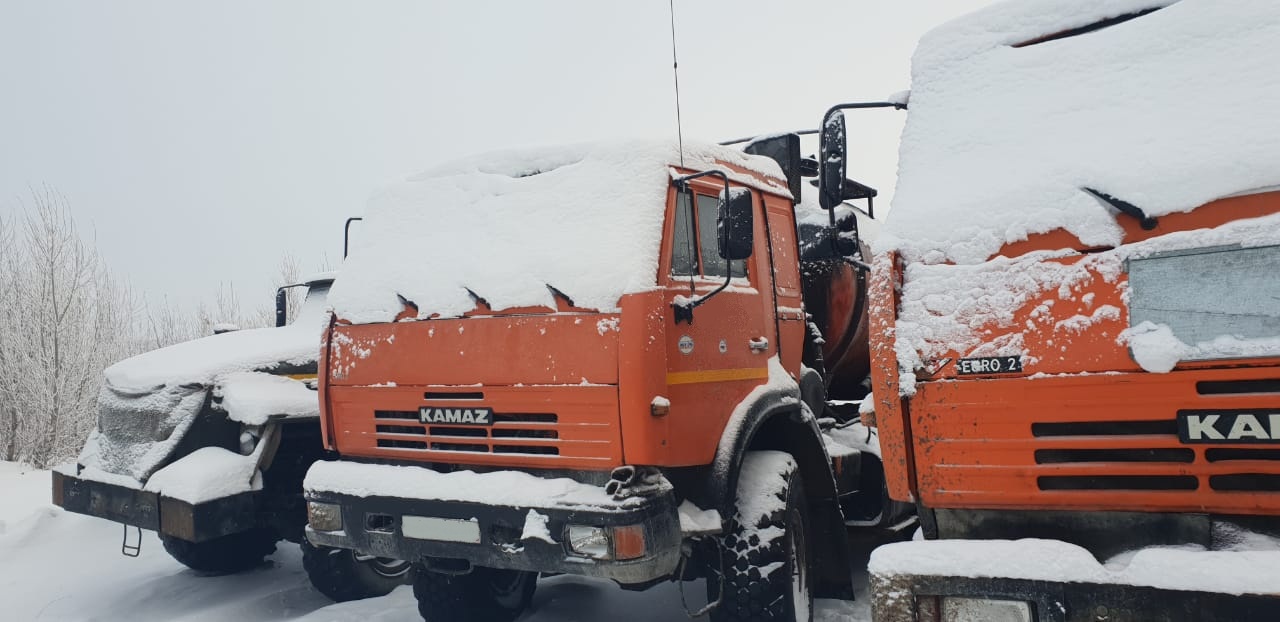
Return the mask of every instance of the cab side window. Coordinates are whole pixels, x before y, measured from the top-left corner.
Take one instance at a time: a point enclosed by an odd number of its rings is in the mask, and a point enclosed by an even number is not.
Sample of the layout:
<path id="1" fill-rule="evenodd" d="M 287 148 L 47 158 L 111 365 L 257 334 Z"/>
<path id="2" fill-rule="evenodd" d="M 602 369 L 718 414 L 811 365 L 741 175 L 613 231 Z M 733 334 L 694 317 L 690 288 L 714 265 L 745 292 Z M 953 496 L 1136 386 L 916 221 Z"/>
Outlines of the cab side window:
<path id="1" fill-rule="evenodd" d="M 689 193 L 678 193 L 677 198 L 673 236 L 671 276 L 699 276 L 722 279 L 725 275 L 725 260 L 719 256 L 717 240 L 717 224 L 718 198 L 710 195 L 696 194 L 691 197 Z M 747 277 L 746 260 L 734 260 L 730 268 L 733 277 Z"/>

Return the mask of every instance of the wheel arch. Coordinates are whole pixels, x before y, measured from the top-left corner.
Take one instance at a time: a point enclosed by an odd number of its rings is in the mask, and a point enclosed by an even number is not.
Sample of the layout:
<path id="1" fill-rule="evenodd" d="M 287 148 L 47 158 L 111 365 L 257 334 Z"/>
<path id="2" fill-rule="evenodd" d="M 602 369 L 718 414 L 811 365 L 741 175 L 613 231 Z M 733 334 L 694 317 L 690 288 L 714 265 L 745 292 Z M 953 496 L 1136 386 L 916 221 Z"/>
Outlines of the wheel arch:
<path id="1" fill-rule="evenodd" d="M 852 571 L 849 563 L 848 540 L 830 460 L 816 419 L 792 391 L 766 391 L 727 426 L 718 448 L 707 491 L 711 506 L 717 509 L 725 523 L 734 516 L 736 491 L 743 458 L 749 450 L 782 450 L 792 456 L 805 486 L 812 542 L 829 544 L 810 547 L 818 593 L 824 596 L 848 597 L 852 595 Z"/>

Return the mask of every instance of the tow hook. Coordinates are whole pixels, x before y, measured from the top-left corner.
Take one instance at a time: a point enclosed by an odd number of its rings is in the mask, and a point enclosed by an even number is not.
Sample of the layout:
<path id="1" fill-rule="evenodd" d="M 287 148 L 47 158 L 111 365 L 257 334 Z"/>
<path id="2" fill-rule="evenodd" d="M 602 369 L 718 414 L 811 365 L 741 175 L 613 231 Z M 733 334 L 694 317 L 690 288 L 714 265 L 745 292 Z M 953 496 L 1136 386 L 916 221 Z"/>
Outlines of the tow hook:
<path id="1" fill-rule="evenodd" d="M 121 551 L 122 555 L 133 558 L 139 557 L 142 543 L 142 535 L 140 527 L 123 524 L 123 535 Z M 130 544 L 129 532 L 131 528 L 135 530 L 136 533 L 135 544 Z"/>

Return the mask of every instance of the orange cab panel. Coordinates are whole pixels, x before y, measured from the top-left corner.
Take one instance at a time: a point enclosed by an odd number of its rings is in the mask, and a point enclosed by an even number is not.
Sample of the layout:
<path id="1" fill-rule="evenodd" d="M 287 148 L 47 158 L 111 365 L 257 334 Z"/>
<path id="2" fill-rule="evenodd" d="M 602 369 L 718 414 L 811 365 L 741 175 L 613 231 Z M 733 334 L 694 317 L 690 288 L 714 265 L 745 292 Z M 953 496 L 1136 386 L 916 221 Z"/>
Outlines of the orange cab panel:
<path id="1" fill-rule="evenodd" d="M 1178 412 L 1275 412 L 1280 405 L 1280 393 L 1256 393 L 1251 382 L 1280 380 L 1280 362 L 1271 359 L 1265 366 L 1185 370 L 1162 374 L 1138 373 L 926 382 L 919 385 L 911 401 L 910 416 L 919 496 L 927 506 L 942 508 L 989 508 L 1157 511 L 1269 514 L 1280 512 L 1280 444 L 1190 444 L 1180 441 Z"/>
<path id="2" fill-rule="evenodd" d="M 395 384 L 400 385 L 516 385 L 617 384 L 617 356 L 618 314 L 559 314 L 481 317 L 358 325 L 335 325 L 332 331 L 326 379 L 331 385 L 354 386 Z"/>

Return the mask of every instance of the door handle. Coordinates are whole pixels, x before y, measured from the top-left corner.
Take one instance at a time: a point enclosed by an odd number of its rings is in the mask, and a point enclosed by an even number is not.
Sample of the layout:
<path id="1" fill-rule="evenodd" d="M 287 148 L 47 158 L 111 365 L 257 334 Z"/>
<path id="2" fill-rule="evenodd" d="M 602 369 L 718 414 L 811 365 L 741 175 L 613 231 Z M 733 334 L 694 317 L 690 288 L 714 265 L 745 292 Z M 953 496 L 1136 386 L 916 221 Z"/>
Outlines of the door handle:
<path id="1" fill-rule="evenodd" d="M 769 340 L 765 337 L 759 337 L 748 341 L 751 352 L 758 353 L 766 352 L 769 346 Z"/>

